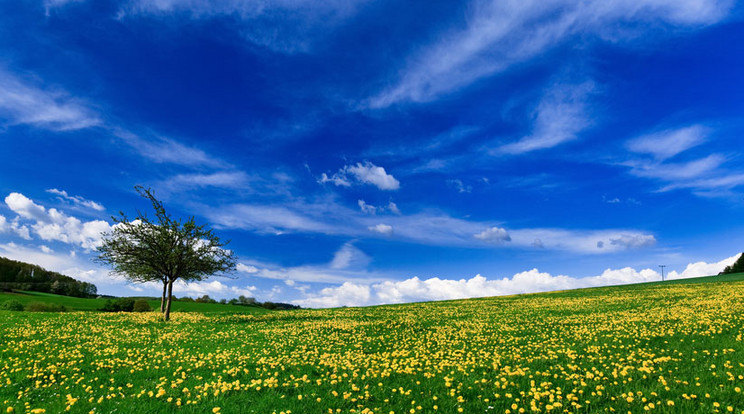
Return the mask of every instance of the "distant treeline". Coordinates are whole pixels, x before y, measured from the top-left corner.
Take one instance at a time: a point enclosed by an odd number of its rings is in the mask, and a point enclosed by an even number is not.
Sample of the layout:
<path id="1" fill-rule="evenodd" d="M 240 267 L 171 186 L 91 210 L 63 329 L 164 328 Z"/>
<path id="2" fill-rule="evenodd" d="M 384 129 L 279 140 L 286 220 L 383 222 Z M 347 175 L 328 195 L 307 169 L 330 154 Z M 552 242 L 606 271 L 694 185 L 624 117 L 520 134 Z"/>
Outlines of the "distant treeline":
<path id="1" fill-rule="evenodd" d="M 84 298 L 96 296 L 97 290 L 96 286 L 92 283 L 82 282 L 68 276 L 63 275 L 59 273 L 46 270 L 38 266 L 1 257 L 0 258 L 0 290 L 26 290 L 64 295 Z"/>
<path id="2" fill-rule="evenodd" d="M 720 274 L 721 274 L 744 273 L 744 252 L 735 263 L 731 265 L 726 267 Z"/>
<path id="3" fill-rule="evenodd" d="M 241 295 L 241 296 L 229 300 L 225 299 L 218 301 L 209 297 L 208 295 L 205 295 L 196 299 L 185 297 L 178 299 L 174 297 L 174 300 L 185 302 L 210 303 L 215 303 L 235 305 L 262 307 L 271 310 L 286 310 L 301 309 L 301 306 L 284 303 L 270 302 L 259 302 L 254 298 Z"/>

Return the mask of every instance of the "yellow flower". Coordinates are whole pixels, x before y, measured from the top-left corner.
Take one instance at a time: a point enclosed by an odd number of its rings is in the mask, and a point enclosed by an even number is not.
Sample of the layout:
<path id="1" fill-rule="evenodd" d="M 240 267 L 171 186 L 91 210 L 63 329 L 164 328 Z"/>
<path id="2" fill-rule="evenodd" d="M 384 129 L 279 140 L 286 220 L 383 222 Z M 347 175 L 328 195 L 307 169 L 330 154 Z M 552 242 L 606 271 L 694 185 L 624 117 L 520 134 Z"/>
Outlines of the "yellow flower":
<path id="1" fill-rule="evenodd" d="M 220 412 L 221 408 L 219 407 L 214 407 L 212 410 L 213 414 L 214 412 L 215 414 Z"/>

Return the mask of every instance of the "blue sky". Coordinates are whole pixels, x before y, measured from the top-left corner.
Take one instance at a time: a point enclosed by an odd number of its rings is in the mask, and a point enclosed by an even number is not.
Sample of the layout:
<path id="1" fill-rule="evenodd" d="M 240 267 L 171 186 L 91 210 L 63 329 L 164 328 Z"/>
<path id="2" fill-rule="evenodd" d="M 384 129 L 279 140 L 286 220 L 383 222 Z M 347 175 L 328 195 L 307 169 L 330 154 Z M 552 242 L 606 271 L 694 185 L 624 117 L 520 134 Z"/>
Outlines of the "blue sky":
<path id="1" fill-rule="evenodd" d="M 207 282 L 177 286 L 176 295 L 249 296 L 310 306 L 358 305 L 503 294 L 655 280 L 659 264 L 666 264 L 676 278 L 715 273 L 744 249 L 744 174 L 741 144 L 744 131 L 744 41 L 743 7 L 732 1 L 683 0 L 398 2 L 367 0 L 348 1 L 156 0 L 26 0 L 0 3 L 0 199 L 0 255 L 32 262 L 96 283 L 102 293 L 125 295 L 158 293 L 150 286 L 134 286 L 112 278 L 90 259 L 113 214 L 149 208 L 132 188 L 138 184 L 151 187 L 175 216 L 193 215 L 217 229 L 241 259 L 235 279 L 214 278 Z"/>

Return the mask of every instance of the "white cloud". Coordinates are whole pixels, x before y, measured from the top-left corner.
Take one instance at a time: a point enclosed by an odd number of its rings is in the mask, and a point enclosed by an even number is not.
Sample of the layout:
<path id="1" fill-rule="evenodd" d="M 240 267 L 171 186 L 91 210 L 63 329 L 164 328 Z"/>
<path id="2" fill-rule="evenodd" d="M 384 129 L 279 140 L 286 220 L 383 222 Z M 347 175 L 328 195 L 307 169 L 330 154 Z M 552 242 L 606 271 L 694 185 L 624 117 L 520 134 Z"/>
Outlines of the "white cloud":
<path id="1" fill-rule="evenodd" d="M 335 287 L 324 288 L 316 295 L 312 295 L 300 300 L 293 301 L 294 303 L 304 307 L 317 308 L 324 308 L 346 306 L 357 306 L 369 303 L 371 296 L 371 290 L 369 286 L 356 284 L 349 282 L 344 282 L 341 286 Z"/>
<path id="2" fill-rule="evenodd" d="M 327 174 L 323 173 L 319 181 L 321 183 L 331 182 L 337 186 L 350 187 L 354 182 L 364 184 L 374 185 L 381 190 L 395 190 L 399 189 L 400 185 L 399 181 L 385 171 L 385 169 L 367 161 L 367 162 L 350 165 L 345 166 L 336 173 L 329 177 Z"/>
<path id="3" fill-rule="evenodd" d="M 202 297 L 200 296 L 208 295 L 214 299 L 233 298 L 241 295 L 246 296 L 253 296 L 258 289 L 254 286 L 246 286 L 242 287 L 236 286 L 230 286 L 217 280 L 205 281 L 187 282 L 180 280 L 173 285 L 174 296 L 179 296 Z M 162 286 L 157 286 L 161 288 Z"/>
<path id="4" fill-rule="evenodd" d="M 713 154 L 706 157 L 688 162 L 676 163 L 650 163 L 644 162 L 636 163 L 630 172 L 634 175 L 641 177 L 657 179 L 665 181 L 685 181 L 694 178 L 698 178 L 713 172 L 724 163 L 725 157 L 717 154 Z"/>
<path id="5" fill-rule="evenodd" d="M 293 283 L 300 282 L 331 283 L 343 283 L 349 281 L 372 283 L 388 279 L 380 275 L 370 272 L 366 269 L 371 261 L 370 257 L 358 248 L 354 246 L 352 242 L 347 242 L 338 249 L 330 262 L 318 265 L 308 265 L 285 268 L 274 264 L 251 261 L 238 264 L 237 271 L 246 273 L 252 277 L 281 280 Z"/>
<path id="6" fill-rule="evenodd" d="M 65 131 L 82 129 L 100 125 L 101 121 L 97 115 L 86 107 L 84 103 L 70 96 L 66 92 L 51 88 L 44 88 L 28 80 L 23 80 L 0 68 L 0 119 L 4 119 L 11 125 L 30 125 L 54 131 Z"/>
<path id="7" fill-rule="evenodd" d="M 9 194 L 4 201 L 9 208 L 21 217 L 37 221 L 47 221 L 48 217 L 45 208 L 36 204 L 30 199 L 19 193 L 14 193 Z"/>
<path id="8" fill-rule="evenodd" d="M 368 204 L 363 200 L 358 200 L 358 205 L 363 213 L 375 215 L 377 211 L 377 207 L 373 206 L 375 205 Z"/>
<path id="9" fill-rule="evenodd" d="M 508 242 L 512 240 L 509 234 L 505 229 L 497 227 L 491 227 L 486 229 L 479 233 L 472 235 L 476 238 L 488 242 L 497 243 Z"/>
<path id="10" fill-rule="evenodd" d="M 363 284 L 347 282 L 340 286 L 326 288 L 305 298 L 293 302 L 304 306 L 311 307 L 359 306 L 390 303 L 459 299 L 529 293 L 660 281 L 662 276 L 655 270 L 645 269 L 639 271 L 629 267 L 619 269 L 608 269 L 596 276 L 579 278 L 562 275 L 555 276 L 535 269 L 518 273 L 509 278 L 489 279 L 479 274 L 469 279 L 461 279 L 457 280 L 436 278 L 422 279 L 415 277 L 400 281 L 385 281 L 373 284 Z M 683 272 L 672 271 L 668 275 L 667 280 L 715 275 L 737 260 L 739 254 L 716 263 L 701 262 L 689 264 Z"/>
<path id="11" fill-rule="evenodd" d="M 437 42 L 425 47 L 409 59 L 396 83 L 369 99 L 367 105 L 373 108 L 380 108 L 401 102 L 426 102 L 469 85 L 478 80 L 505 71 L 514 65 L 528 60 L 577 36 L 590 41 L 610 41 L 618 43 L 642 39 L 644 34 L 659 27 L 697 28 L 719 22 L 726 16 L 734 4 L 732 0 L 717 1 L 699 0 L 592 0 L 579 2 L 567 0 L 530 1 L 526 0 L 475 0 L 469 10 L 463 26 L 437 37 Z"/>
<path id="12" fill-rule="evenodd" d="M 520 154 L 543 149 L 551 148 L 572 140 L 576 139 L 578 133 L 591 125 L 590 116 L 587 112 L 587 101 L 590 95 L 595 92 L 595 84 L 588 81 L 580 84 L 563 84 L 553 85 L 542 98 L 534 112 L 534 122 L 531 134 L 523 137 L 515 142 L 498 147 L 491 153 Z"/>
<path id="13" fill-rule="evenodd" d="M 258 268 L 252 265 L 246 265 L 242 263 L 238 263 L 236 266 L 236 271 L 250 274 L 254 274 L 258 272 Z"/>
<path id="14" fill-rule="evenodd" d="M 44 0 L 45 15 L 49 16 L 51 10 L 56 8 L 60 8 L 71 3 L 80 3 L 86 0 Z"/>
<path id="15" fill-rule="evenodd" d="M 373 226 L 368 226 L 368 230 L 384 235 L 388 236 L 392 235 L 393 231 L 393 227 L 389 225 L 382 223 L 380 223 Z"/>
<path id="16" fill-rule="evenodd" d="M 141 136 L 130 131 L 117 127 L 112 127 L 111 132 L 143 157 L 147 158 L 156 163 L 166 163 L 189 166 L 223 167 L 227 165 L 222 161 L 214 158 L 200 149 L 182 144 L 170 138 L 164 137 L 151 133 Z"/>
<path id="17" fill-rule="evenodd" d="M 701 158 L 677 162 L 669 162 L 668 159 L 672 158 L 704 143 L 707 137 L 711 132 L 710 128 L 697 124 L 693 125 L 651 133 L 628 141 L 626 145 L 629 150 L 637 154 L 649 154 L 654 158 L 650 159 L 639 156 L 620 164 L 630 168 L 629 173 L 635 176 L 655 180 L 662 184 L 658 191 L 662 192 L 680 189 L 691 189 L 695 195 L 707 197 L 730 197 L 734 195 L 733 190 L 738 187 L 744 186 L 744 175 L 737 171 L 727 170 L 724 165 L 729 158 L 720 154 L 711 154 Z M 699 157 L 700 151 L 696 151 L 695 156 Z"/>
<path id="18" fill-rule="evenodd" d="M 392 201 L 391 200 L 388 204 L 388 210 L 393 213 L 398 215 L 402 214 L 397 205 L 397 204 Z"/>
<path id="19" fill-rule="evenodd" d="M 230 18 L 237 22 L 238 31 L 248 41 L 281 53 L 308 53 L 316 42 L 322 38 L 335 27 L 354 15 L 367 0 L 329 0 L 320 2 L 311 0 L 277 0 L 269 2 L 250 0 L 213 1 L 209 0 L 130 0 L 122 5 L 117 16 L 121 19 L 137 15 L 160 16 L 175 16 L 193 19 Z"/>
<path id="20" fill-rule="evenodd" d="M 368 203 L 363 200 L 358 200 L 357 204 L 362 212 L 366 214 L 375 215 L 379 213 L 389 212 L 400 216 L 401 212 L 394 201 L 390 201 L 387 206 L 376 206 Z"/>
<path id="21" fill-rule="evenodd" d="M 371 260 L 371 258 L 363 252 L 357 248 L 351 243 L 345 243 L 334 255 L 333 259 L 330 264 L 330 269 L 365 269 Z"/>
<path id="22" fill-rule="evenodd" d="M 652 235 L 635 234 L 633 235 L 620 235 L 619 237 L 610 239 L 610 244 L 612 245 L 624 247 L 629 248 L 637 248 L 641 247 L 652 246 L 656 243 L 656 238 Z"/>
<path id="23" fill-rule="evenodd" d="M 472 186 L 468 185 L 467 186 L 459 179 L 449 179 L 448 181 L 447 179 L 447 184 L 453 187 L 460 193 L 470 193 L 472 190 Z"/>
<path id="24" fill-rule="evenodd" d="M 205 207 L 203 211 L 209 221 L 220 227 L 245 229 L 263 233 L 281 234 L 291 232 L 317 233 L 353 237 L 377 236 L 382 237 L 393 237 L 399 240 L 429 245 L 475 247 L 484 248 L 484 242 L 473 236 L 493 227 L 498 223 L 473 221 L 452 217 L 437 211 L 426 211 L 404 215 L 386 215 L 384 220 L 338 204 L 333 199 L 323 198 L 310 203 L 304 201 L 288 202 L 281 205 L 248 205 L 244 204 L 230 205 L 214 209 Z M 634 247 L 610 242 L 625 237 L 654 237 L 650 234 L 639 230 L 616 229 L 596 230 L 565 229 L 523 228 L 519 229 L 509 229 L 508 233 L 512 240 L 509 244 L 488 244 L 493 248 L 511 247 L 532 249 L 535 239 L 540 239 L 545 249 L 590 253 L 608 253 Z M 599 240 L 605 245 L 602 249 L 597 246 Z"/>
<path id="25" fill-rule="evenodd" d="M 103 232 L 110 231 L 111 227 L 106 221 L 96 220 L 84 222 L 75 217 L 69 216 L 54 208 L 48 210 L 34 202 L 22 194 L 18 193 L 11 193 L 5 198 L 5 202 L 8 207 L 22 218 L 33 221 L 31 227 L 36 235 L 46 241 L 54 240 L 77 245 L 85 249 L 93 249 L 100 245 Z"/>
<path id="26" fill-rule="evenodd" d="M 88 200 L 82 197 L 78 196 L 70 196 L 66 191 L 54 188 L 45 190 L 50 193 L 58 196 L 62 199 L 71 202 L 76 205 L 93 209 L 99 211 L 104 211 L 105 209 L 101 204 L 94 201 Z"/>
<path id="27" fill-rule="evenodd" d="M 662 160 L 673 157 L 678 154 L 703 143 L 710 129 L 701 125 L 692 125 L 679 128 L 666 130 L 659 132 L 646 135 L 630 140 L 627 145 L 628 149 L 637 153 L 651 154 L 658 159 Z"/>
<path id="28" fill-rule="evenodd" d="M 179 174 L 172 177 L 163 182 L 162 185 L 167 191 L 182 191 L 200 188 L 212 187 L 230 189 L 248 189 L 251 178 L 245 172 L 239 171 L 218 171 L 218 172 L 203 174 L 198 173 L 190 174 Z"/>

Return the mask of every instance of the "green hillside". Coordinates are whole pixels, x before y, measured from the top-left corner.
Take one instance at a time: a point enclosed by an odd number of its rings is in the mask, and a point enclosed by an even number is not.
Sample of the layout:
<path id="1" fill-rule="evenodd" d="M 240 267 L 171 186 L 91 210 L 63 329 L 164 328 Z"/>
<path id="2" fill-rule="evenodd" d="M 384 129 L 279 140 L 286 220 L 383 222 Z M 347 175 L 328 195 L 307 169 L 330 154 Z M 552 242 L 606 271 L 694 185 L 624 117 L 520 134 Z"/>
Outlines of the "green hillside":
<path id="1" fill-rule="evenodd" d="M 0 411 L 190 413 L 411 413 L 646 413 L 744 413 L 744 274 L 679 281 L 463 300 L 366 307 L 251 314 L 224 312 L 176 312 L 170 324 L 160 321 L 157 313 L 114 313 L 92 312 L 46 313 L 0 311 Z"/>
<path id="2" fill-rule="evenodd" d="M 62 305 L 73 311 L 95 311 L 101 309 L 107 300 L 103 298 L 79 298 L 32 291 L 19 291 L 17 292 L 0 292 L 0 304 L 4 301 L 14 299 L 25 305 L 33 302 L 37 302 Z M 175 301 L 172 304 L 172 311 L 177 312 L 219 312 L 242 313 L 252 313 L 261 314 L 269 311 L 265 309 L 257 306 L 243 306 L 213 303 L 185 302 Z M 161 301 L 152 299 L 147 301 L 153 309 L 159 309 Z"/>

